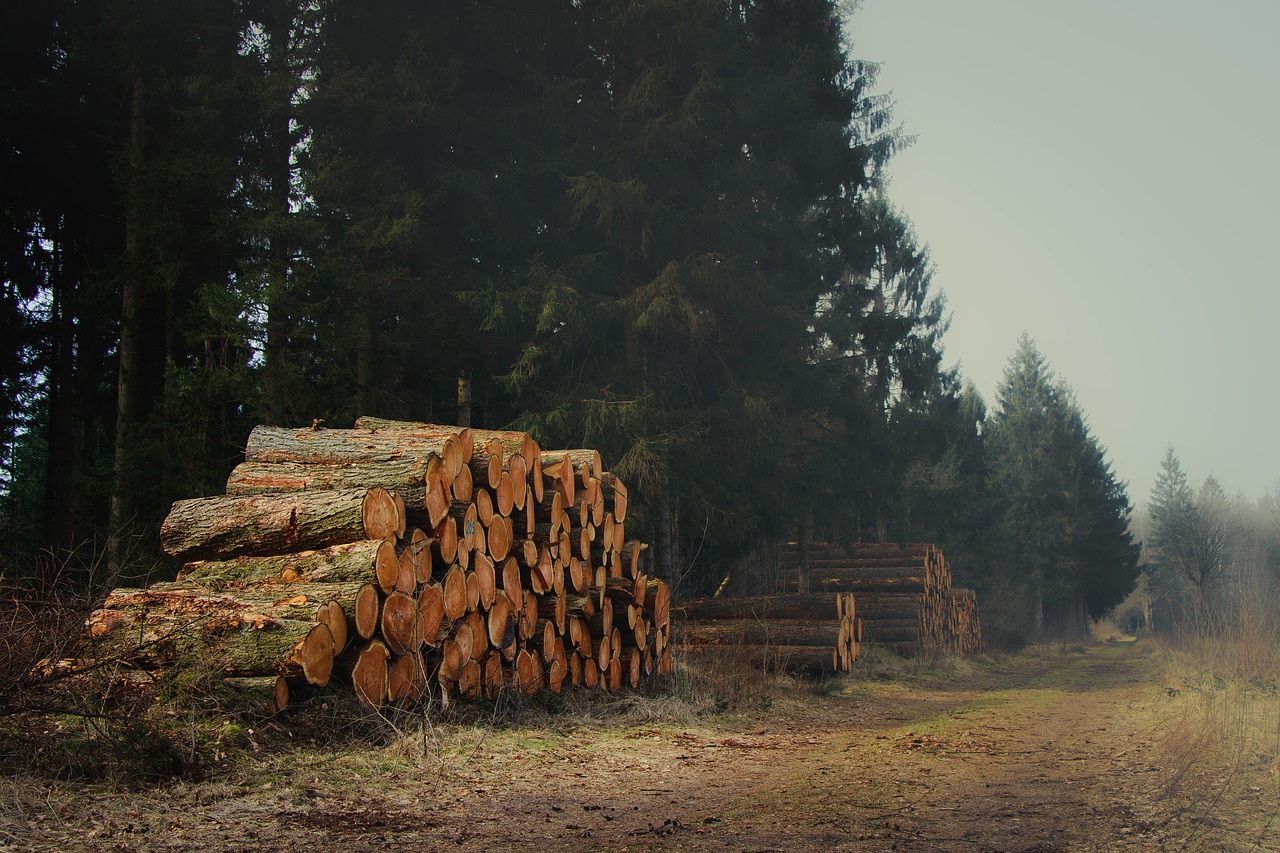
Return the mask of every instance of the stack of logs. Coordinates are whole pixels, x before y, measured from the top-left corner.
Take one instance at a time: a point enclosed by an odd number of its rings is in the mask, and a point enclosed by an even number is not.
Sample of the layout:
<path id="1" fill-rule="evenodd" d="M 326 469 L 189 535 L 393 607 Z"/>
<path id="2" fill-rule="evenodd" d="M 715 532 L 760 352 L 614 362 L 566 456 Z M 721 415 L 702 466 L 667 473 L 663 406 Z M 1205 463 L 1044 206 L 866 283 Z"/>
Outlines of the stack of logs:
<path id="1" fill-rule="evenodd" d="M 636 685 L 646 676 L 670 672 L 668 588 L 641 570 L 642 543 L 626 538 L 627 490 L 594 450 L 542 451 L 528 434 L 363 418 L 351 429 L 256 427 L 248 439 L 244 462 L 229 475 L 226 495 L 175 502 L 160 532 L 163 549 L 184 565 L 176 582 L 114 591 L 87 624 L 98 656 L 120 656 L 143 668 L 177 661 L 204 660 L 227 677 L 271 676 L 277 708 L 285 706 L 290 683 L 324 686 L 334 677 L 352 684 L 359 698 L 371 706 L 418 701 L 438 688 L 441 696 L 494 696 L 501 690 Z"/>
<path id="2" fill-rule="evenodd" d="M 848 672 L 859 658 L 861 639 L 860 600 L 855 605 L 855 596 L 847 593 L 814 593 L 766 596 L 711 598 L 684 601 L 678 608 L 681 616 L 678 631 L 682 651 L 694 655 L 711 650 L 738 656 L 752 665 L 818 674 Z"/>
<path id="3" fill-rule="evenodd" d="M 799 546 L 792 542 L 784 546 L 779 569 L 779 591 L 847 592 L 856 595 L 865 639 L 903 655 L 938 654 L 963 655 L 981 648 L 981 630 L 975 594 L 970 590 L 952 588 L 951 569 L 941 550 L 933 544 L 859 544 L 844 546 L 811 543 L 807 549 L 807 573 Z"/>

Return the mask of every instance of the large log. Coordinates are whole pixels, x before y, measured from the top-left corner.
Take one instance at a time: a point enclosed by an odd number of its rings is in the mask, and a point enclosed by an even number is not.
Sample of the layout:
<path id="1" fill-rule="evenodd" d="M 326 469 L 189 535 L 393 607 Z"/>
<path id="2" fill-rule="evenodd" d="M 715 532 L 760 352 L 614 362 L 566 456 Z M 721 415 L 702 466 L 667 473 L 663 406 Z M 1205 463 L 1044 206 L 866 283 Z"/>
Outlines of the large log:
<path id="1" fill-rule="evenodd" d="M 211 588 L 222 588 L 269 580 L 312 582 L 370 581 L 383 574 L 395 572 L 397 558 L 392 539 L 361 541 L 294 553 L 266 556 L 247 556 L 221 561 L 202 561 L 185 564 L 178 579 L 196 582 Z"/>
<path id="2" fill-rule="evenodd" d="M 829 593 L 812 593 L 808 594 L 721 598 L 690 599 L 671 605 L 672 611 L 680 611 L 689 621 L 702 621 L 714 619 L 811 619 L 826 620 L 838 617 L 836 595 Z"/>
<path id="3" fill-rule="evenodd" d="M 224 675 L 243 676 L 283 675 L 287 678 L 302 678 L 319 687 L 328 683 L 334 663 L 334 639 L 328 626 L 314 621 L 316 604 L 277 603 L 249 601 L 174 585 L 143 590 L 118 588 L 106 600 L 103 607 L 91 614 L 87 622 L 91 656 L 99 659 L 115 657 L 143 667 L 165 666 L 176 661 L 203 662 Z"/>
<path id="4" fill-rule="evenodd" d="M 426 466 L 432 454 L 440 457 L 444 463 L 442 470 L 451 482 L 465 462 L 463 446 L 456 432 L 427 433 L 411 430 L 389 429 L 291 429 L 258 425 L 252 430 L 246 445 L 245 462 L 256 463 L 354 464 L 415 460 Z"/>
<path id="5" fill-rule="evenodd" d="M 808 550 L 811 556 L 833 556 L 863 558 L 886 558 L 921 555 L 938 551 L 935 545 L 925 543 L 912 543 L 903 545 L 895 543 L 861 543 L 845 545 L 826 543 L 810 543 Z M 784 556 L 796 552 L 800 546 L 795 541 L 784 544 L 782 551 Z"/>
<path id="6" fill-rule="evenodd" d="M 404 527 L 403 516 L 391 494 L 382 488 L 359 489 L 199 498 L 175 502 L 161 529 L 161 544 L 165 551 L 179 561 L 221 560 L 248 555 L 276 555 L 373 539 L 393 538 Z"/>
<path id="7" fill-rule="evenodd" d="M 379 626 L 382 638 L 392 654 L 401 655 L 417 652 L 424 639 L 419 619 L 418 600 L 397 590 L 389 594 L 384 602 Z"/>
<path id="8" fill-rule="evenodd" d="M 714 666 L 722 666 L 724 660 L 739 662 L 768 671 L 784 671 L 811 674 L 825 674 L 839 671 L 835 650 L 829 646 L 806 646 L 750 645 L 744 644 L 730 647 L 720 646 L 684 647 L 684 651 L 695 661 L 703 661 Z M 669 654 L 665 653 L 658 667 L 659 674 L 670 674 L 671 666 Z"/>
<path id="9" fill-rule="evenodd" d="M 915 568 L 920 572 L 924 572 L 928 564 L 924 555 L 916 556 L 881 558 L 829 557 L 811 557 L 809 563 L 812 570 L 825 569 L 842 570 L 852 573 L 862 572 L 869 576 L 876 576 L 877 570 L 891 569 Z M 784 556 L 779 563 L 780 569 L 786 571 L 794 571 L 798 565 L 797 561 Z"/>
<path id="10" fill-rule="evenodd" d="M 809 646 L 825 646 L 830 650 L 846 638 L 848 627 L 838 620 L 823 621 L 809 620 L 750 620 L 730 619 L 685 624 L 677 640 L 688 645 Z"/>
<path id="11" fill-rule="evenodd" d="M 863 579 L 832 577 L 815 573 L 810 579 L 810 590 L 816 592 L 841 592 L 861 594 L 876 592 L 908 594 L 922 594 L 930 584 L 925 578 L 917 577 Z M 794 592 L 799 584 L 793 580 L 779 582 L 778 587 L 780 592 Z"/>
<path id="12" fill-rule="evenodd" d="M 356 419 L 353 425 L 355 429 L 378 432 L 387 431 L 417 432 L 427 434 L 449 434 L 461 437 L 470 437 L 472 430 L 468 427 L 457 425 L 444 424 L 383 418 L 374 416 L 364 415 Z"/>
<path id="13" fill-rule="evenodd" d="M 649 579 L 646 583 L 647 588 L 644 603 L 644 611 L 650 618 L 656 628 L 663 628 L 669 624 L 671 598 L 669 586 L 661 579 Z"/>
<path id="14" fill-rule="evenodd" d="M 881 626 L 876 626 L 864 622 L 863 642 L 891 643 L 902 642 L 923 642 L 923 635 L 919 628 L 905 627 L 888 629 Z"/>
<path id="15" fill-rule="evenodd" d="M 512 430 L 496 430 L 474 429 L 471 432 L 474 447 L 482 447 L 487 445 L 495 439 L 502 444 L 505 459 L 513 455 L 520 455 L 528 471 L 540 454 L 540 449 L 536 441 L 528 433 Z"/>
<path id="16" fill-rule="evenodd" d="M 215 590 L 190 581 L 157 582 L 143 589 L 120 588 L 112 591 L 104 601 L 103 610 L 121 609 L 139 611 L 158 609 L 165 612 L 198 615 L 206 611 L 216 613 L 230 608 L 269 619 L 314 620 L 317 609 L 331 601 L 337 601 L 346 608 L 351 606 L 361 585 L 357 582 L 317 583 L 265 581 L 222 590 Z"/>
<path id="17" fill-rule="evenodd" d="M 419 702 L 426 693 L 430 674 L 420 653 L 414 652 L 405 655 L 393 656 L 387 670 L 388 680 L 387 691 L 389 701 L 393 703 L 401 702 L 406 704 Z"/>
<path id="18" fill-rule="evenodd" d="M 604 472 L 599 477 L 602 495 L 603 509 L 612 513 L 616 521 L 624 522 L 627 516 L 628 504 L 628 489 L 614 473 Z"/>
<path id="19" fill-rule="evenodd" d="M 431 457 L 412 456 L 382 460 L 328 463 L 280 462 L 242 462 L 228 476 L 226 491 L 229 496 L 323 489 L 333 489 L 380 486 L 402 492 L 409 503 L 416 496 L 420 501 L 424 495 L 426 475 Z"/>
<path id="20" fill-rule="evenodd" d="M 389 699 L 389 659 L 392 655 L 380 640 L 373 640 L 358 650 L 354 656 L 354 664 L 351 668 L 350 675 L 357 697 L 368 706 L 378 709 Z"/>
<path id="21" fill-rule="evenodd" d="M 594 449 L 567 449 L 565 450 L 545 450 L 541 452 L 541 456 L 544 472 L 552 465 L 559 464 L 562 460 L 567 458 L 579 485 L 586 487 L 589 477 L 599 479 L 602 473 L 602 464 L 600 452 Z"/>

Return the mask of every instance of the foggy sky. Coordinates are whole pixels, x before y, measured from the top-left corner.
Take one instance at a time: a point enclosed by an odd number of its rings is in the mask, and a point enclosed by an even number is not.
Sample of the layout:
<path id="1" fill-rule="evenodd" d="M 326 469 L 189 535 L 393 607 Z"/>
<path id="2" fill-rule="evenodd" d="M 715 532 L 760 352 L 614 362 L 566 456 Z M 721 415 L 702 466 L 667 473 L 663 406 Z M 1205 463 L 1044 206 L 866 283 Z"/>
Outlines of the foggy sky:
<path id="1" fill-rule="evenodd" d="M 1135 506 L 1145 505 L 1165 446 L 1174 446 L 1193 485 L 1213 473 L 1227 490 L 1255 498 L 1280 481 L 1279 286 L 1272 248 L 1280 239 L 1280 54 L 1273 42 L 1280 29 L 1280 3 L 1233 0 L 1211 4 L 1161 0 L 1081 0 L 1068 4 L 1028 0 L 865 0 L 848 21 L 854 57 L 882 63 L 878 89 L 894 95 L 897 119 L 917 141 L 891 164 L 890 196 L 911 218 L 936 263 L 935 286 L 946 292 L 952 317 L 944 355 L 975 383 L 991 407 L 1004 366 L 1023 330 L 1032 336 L 1056 373 L 1071 385 Z"/>

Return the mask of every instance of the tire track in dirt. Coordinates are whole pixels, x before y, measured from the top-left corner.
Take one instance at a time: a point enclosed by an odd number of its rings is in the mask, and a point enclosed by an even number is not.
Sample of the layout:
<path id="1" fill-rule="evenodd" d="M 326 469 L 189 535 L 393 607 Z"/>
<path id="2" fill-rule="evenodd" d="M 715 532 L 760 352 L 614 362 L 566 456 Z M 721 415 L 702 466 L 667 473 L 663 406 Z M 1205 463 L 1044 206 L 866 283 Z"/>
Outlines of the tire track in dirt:
<path id="1" fill-rule="evenodd" d="M 1003 689 L 979 692 L 955 706 L 885 732 L 852 736 L 845 751 L 857 765 L 876 767 L 879 783 L 896 787 L 898 792 L 867 809 L 854 809 L 848 827 L 851 837 L 867 844 L 849 844 L 850 849 L 1027 851 L 1157 849 L 1162 846 L 1153 821 L 1143 818 L 1156 787 L 1150 737 L 1138 707 L 1155 694 L 1144 663 L 1132 657 L 1130 648 L 1106 647 Z"/>
<path id="2" fill-rule="evenodd" d="M 1152 806 L 1158 781 L 1146 708 L 1159 694 L 1149 663 L 1132 645 L 1115 645 L 1043 661 L 1023 660 L 1004 671 L 967 667 L 970 683 L 883 683 L 838 679 L 824 695 L 801 686 L 763 712 L 726 716 L 688 725 L 661 722 L 619 730 L 580 725 L 568 731 L 493 730 L 471 749 L 432 770 L 356 758 L 314 771 L 299 771 L 262 786 L 180 785 L 144 796 L 119 795 L 66 803 L 36 849 L 203 851 L 222 848 L 307 853 L 313 850 L 735 850 L 969 851 L 1158 850 L 1175 840 Z"/>
<path id="3" fill-rule="evenodd" d="M 709 759 L 700 774 L 725 781 L 722 795 L 714 783 L 688 785 L 690 821 L 678 824 L 660 846 L 664 849 L 982 851 L 1125 850 L 1162 849 L 1167 840 L 1151 814 L 1157 775 L 1137 706 L 1155 693 L 1145 662 L 1125 647 L 1107 647 L 1028 677 L 1014 672 L 1007 687 L 982 691 L 910 690 L 893 698 L 838 700 L 790 737 L 774 736 L 778 752 L 771 756 L 745 755 L 733 760 Z"/>

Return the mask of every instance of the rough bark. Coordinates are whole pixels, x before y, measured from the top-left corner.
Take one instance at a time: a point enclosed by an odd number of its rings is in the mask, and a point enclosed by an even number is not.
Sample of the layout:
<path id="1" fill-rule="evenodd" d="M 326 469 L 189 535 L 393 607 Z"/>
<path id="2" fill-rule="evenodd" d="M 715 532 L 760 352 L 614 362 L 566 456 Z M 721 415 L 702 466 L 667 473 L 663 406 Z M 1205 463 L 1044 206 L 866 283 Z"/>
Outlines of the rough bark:
<path id="1" fill-rule="evenodd" d="M 223 559 L 249 555 L 275 555 L 367 540 L 394 537 L 403 522 L 392 497 L 385 489 L 355 489 L 234 497 L 213 497 L 176 501 L 160 530 L 163 550 L 180 561 Z"/>
<path id="2" fill-rule="evenodd" d="M 422 465 L 424 473 L 432 455 L 439 456 L 444 462 L 443 471 L 450 480 L 455 477 L 464 463 L 462 446 L 455 427 L 452 432 L 427 433 L 401 429 L 290 429 L 260 425 L 252 429 L 246 446 L 245 461 L 249 463 L 298 463 L 314 465 L 349 465 L 396 462 Z"/>
<path id="3" fill-rule="evenodd" d="M 367 581 L 375 578 L 381 566 L 383 571 L 391 571 L 396 561 L 394 547 L 390 539 L 359 541 L 316 550 L 268 556 L 248 556 L 219 561 L 199 561 L 186 564 L 179 575 L 179 579 L 195 582 L 216 589 L 263 581 L 276 580 L 318 583 L 322 582 Z"/>
<path id="4" fill-rule="evenodd" d="M 672 607 L 690 621 L 702 621 L 714 619 L 813 619 L 826 620 L 838 617 L 836 595 L 828 593 L 813 593 L 809 594 L 762 596 L 730 598 L 688 599 L 680 602 Z"/>
<path id="5" fill-rule="evenodd" d="M 178 661 L 202 662 L 224 675 L 247 676 L 282 675 L 288 678 L 303 678 L 319 687 L 327 684 L 333 667 L 334 640 L 328 627 L 313 620 L 317 605 L 252 601 L 184 588 L 153 588 L 145 590 L 118 589 L 108 597 L 103 607 L 90 615 L 87 626 L 92 658 L 118 658 L 143 667 L 165 666 Z"/>

